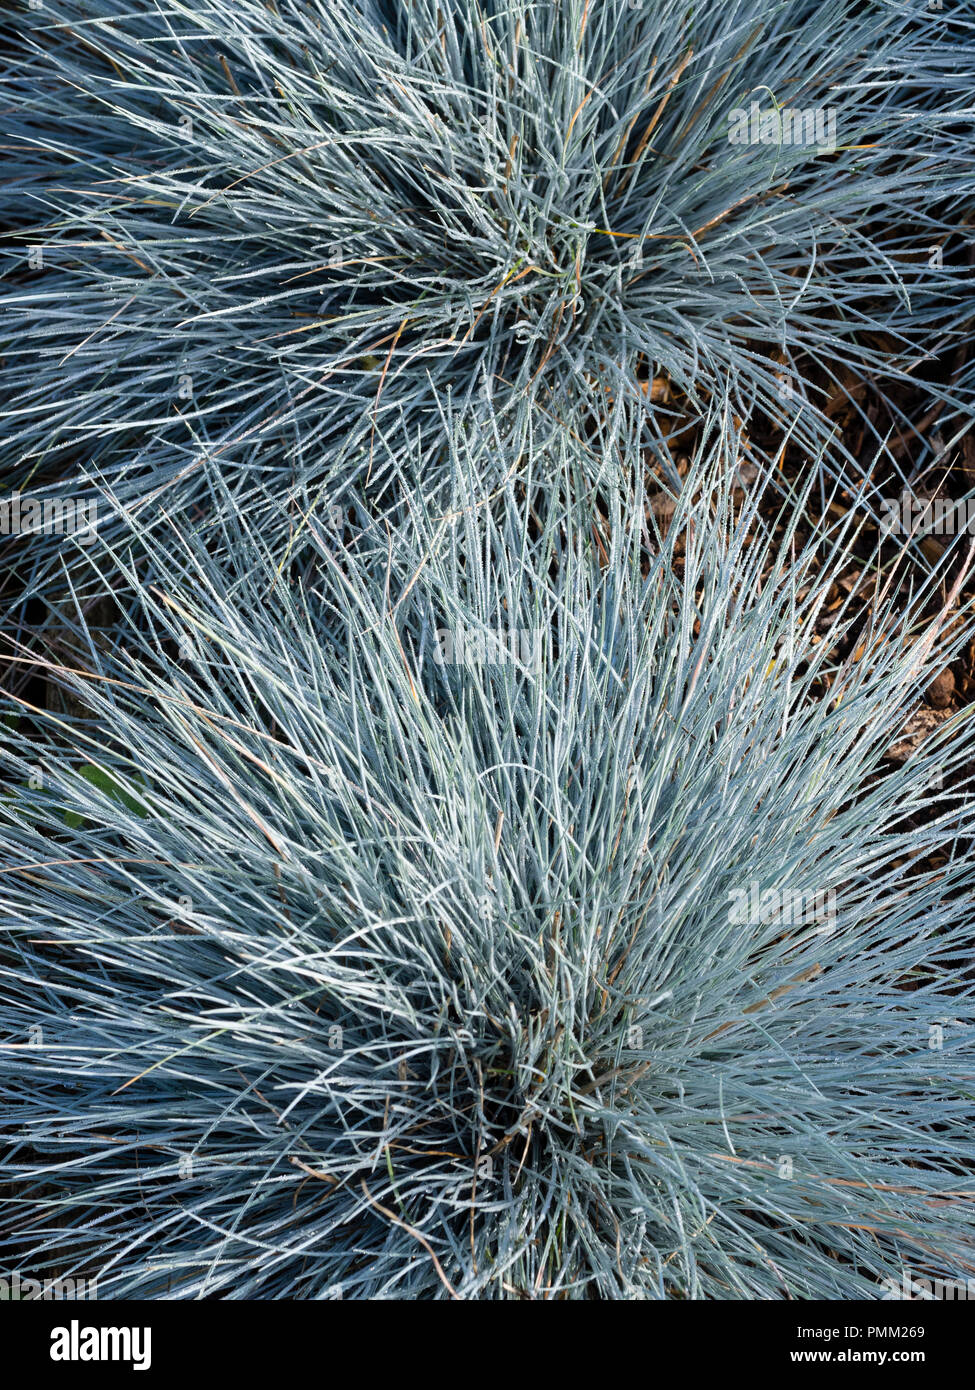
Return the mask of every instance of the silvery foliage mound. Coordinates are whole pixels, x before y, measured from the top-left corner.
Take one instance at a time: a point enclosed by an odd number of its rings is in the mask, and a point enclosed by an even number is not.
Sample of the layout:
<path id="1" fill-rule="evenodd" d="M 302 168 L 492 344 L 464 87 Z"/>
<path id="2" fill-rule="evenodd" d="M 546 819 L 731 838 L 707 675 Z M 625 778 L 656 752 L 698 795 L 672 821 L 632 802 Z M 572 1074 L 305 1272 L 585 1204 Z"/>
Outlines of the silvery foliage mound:
<path id="1" fill-rule="evenodd" d="M 0 975 L 4 1152 L 3 1256 L 67 1273 L 98 1270 L 101 1297 L 872 1298 L 904 1269 L 941 1276 L 966 1268 L 975 1235 L 970 953 L 972 812 L 964 795 L 930 790 L 973 757 L 967 729 L 950 727 L 901 767 L 884 773 L 884 755 L 923 685 L 949 652 L 936 589 L 904 606 L 880 580 L 869 620 L 826 599 L 856 539 L 851 529 L 805 547 L 789 522 L 774 537 L 727 485 L 731 461 L 695 462 L 666 533 L 627 522 L 617 504 L 530 505 L 509 482 L 497 523 L 459 493 L 451 516 L 415 511 L 412 530 L 347 533 L 286 584 L 257 530 L 236 536 L 236 569 L 221 569 L 193 538 L 169 542 L 167 586 L 139 591 L 139 610 L 111 652 L 91 643 L 92 679 L 57 675 L 86 701 L 92 718 L 70 730 L 8 698 L 20 725 L 6 734 Z M 541 461 L 548 479 L 574 475 L 563 445 Z"/>
<path id="2" fill-rule="evenodd" d="M 930 389 L 967 419 L 966 401 L 924 358 L 963 344 L 971 282 L 963 243 L 973 184 L 967 56 L 975 12 L 969 2 L 934 11 L 900 3 L 739 0 L 690 7 L 675 0 L 503 4 L 470 0 L 217 0 L 119 5 L 116 0 L 47 0 L 9 21 L 6 211 L 19 233 L 6 254 L 3 343 L 11 392 L 4 417 L 3 467 L 17 487 L 108 488 L 142 507 L 142 522 L 201 501 L 200 524 L 212 519 L 213 475 L 282 542 L 355 480 L 380 511 L 417 486 L 428 497 L 450 493 L 450 423 L 457 411 L 515 442 L 573 409 L 600 414 L 612 394 L 665 435 L 671 417 L 647 386 L 660 372 L 697 407 L 729 398 L 739 418 L 798 419 L 806 438 L 830 427 L 816 414 L 840 364 L 876 381 L 942 381 Z M 818 119 L 831 124 L 826 154 L 806 142 Z M 779 117 L 798 111 L 803 138 Z"/>

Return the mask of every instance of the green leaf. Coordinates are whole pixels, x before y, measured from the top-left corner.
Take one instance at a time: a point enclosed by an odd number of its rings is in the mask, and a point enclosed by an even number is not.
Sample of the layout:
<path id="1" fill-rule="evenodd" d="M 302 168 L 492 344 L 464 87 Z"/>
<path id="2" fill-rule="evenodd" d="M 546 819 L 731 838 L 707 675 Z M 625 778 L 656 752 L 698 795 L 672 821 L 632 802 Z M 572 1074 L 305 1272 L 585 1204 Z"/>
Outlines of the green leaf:
<path id="1" fill-rule="evenodd" d="M 111 778 L 102 768 L 92 764 L 85 764 L 80 769 L 80 774 L 92 785 L 107 795 L 120 802 L 127 808 L 142 818 L 146 818 L 148 811 L 145 807 Z M 67 810 L 64 817 L 66 825 L 73 829 L 80 828 L 85 822 L 85 818 L 77 812 Z M 132 779 L 144 786 L 147 785 L 145 778 L 136 773 Z"/>

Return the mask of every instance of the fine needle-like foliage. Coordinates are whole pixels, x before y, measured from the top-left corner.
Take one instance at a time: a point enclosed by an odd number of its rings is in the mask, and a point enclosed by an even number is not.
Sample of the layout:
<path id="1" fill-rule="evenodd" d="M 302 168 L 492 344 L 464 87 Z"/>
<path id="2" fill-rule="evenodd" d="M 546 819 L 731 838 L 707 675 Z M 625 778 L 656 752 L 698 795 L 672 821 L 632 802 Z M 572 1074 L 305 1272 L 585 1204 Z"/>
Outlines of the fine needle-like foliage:
<path id="1" fill-rule="evenodd" d="M 826 598 L 856 539 L 852 526 L 804 545 L 788 517 L 775 535 L 731 486 L 732 461 L 720 453 L 694 462 L 665 535 L 637 507 L 530 504 L 511 480 L 496 512 L 461 504 L 451 519 L 419 510 L 395 533 L 373 527 L 330 548 L 310 529 L 316 559 L 289 583 L 256 526 L 241 525 L 222 567 L 190 536 L 168 542 L 169 582 L 151 591 L 125 573 L 139 601 L 114 648 L 90 642 L 87 678 L 54 673 L 87 703 L 90 721 L 67 727 L 10 699 L 2 825 L 0 1024 L 0 1122 L 10 1140 L 0 1171 L 11 1184 L 0 1250 L 31 1249 L 33 1268 L 98 1272 L 100 1296 L 831 1299 L 875 1297 L 903 1272 L 970 1273 L 975 1224 L 975 1107 L 971 1086 L 971 812 L 964 794 L 930 791 L 974 756 L 965 722 L 891 772 L 882 760 L 917 690 L 946 659 L 943 590 L 898 599 L 879 560 L 870 614 Z M 108 576 L 126 558 L 93 555 Z"/>
<path id="2" fill-rule="evenodd" d="M 0 465 L 16 487 L 97 491 L 99 480 L 140 508 L 143 525 L 208 497 L 207 470 L 216 465 L 235 505 L 264 520 L 268 542 L 283 544 L 310 510 L 334 503 L 355 480 L 376 510 L 394 503 L 406 468 L 430 498 L 451 488 L 442 411 L 456 407 L 516 440 L 538 419 L 599 416 L 614 397 L 666 436 L 675 413 L 727 402 L 740 421 L 798 422 L 798 439 L 832 430 L 820 408 L 855 377 L 874 386 L 923 382 L 967 420 L 970 400 L 939 366 L 965 338 L 972 283 L 965 244 L 973 192 L 969 75 L 974 15 L 970 0 L 935 11 L 899 0 L 745 0 L 689 5 L 682 0 L 277 0 L 47 1 L 8 20 L 5 211 L 17 231 L 6 252 L 2 340 L 8 384 Z M 870 451 L 890 427 L 864 411 Z M 51 550 L 39 542 L 29 558 L 43 572 Z"/>

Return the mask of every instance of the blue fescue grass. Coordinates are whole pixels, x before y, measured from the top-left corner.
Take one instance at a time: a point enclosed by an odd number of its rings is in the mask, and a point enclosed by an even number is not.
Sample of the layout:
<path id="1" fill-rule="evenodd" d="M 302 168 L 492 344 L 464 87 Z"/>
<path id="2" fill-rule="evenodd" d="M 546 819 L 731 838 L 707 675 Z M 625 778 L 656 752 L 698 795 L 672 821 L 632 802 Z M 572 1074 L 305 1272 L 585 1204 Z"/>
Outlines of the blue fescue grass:
<path id="1" fill-rule="evenodd" d="M 204 475 L 217 466 L 234 505 L 262 514 L 269 538 L 283 544 L 306 514 L 358 484 L 377 513 L 417 484 L 431 499 L 451 489 L 441 405 L 520 439 L 530 411 L 552 418 L 600 416 L 611 392 L 659 438 L 673 426 L 672 411 L 646 397 L 650 378 L 665 375 L 693 413 L 728 400 L 739 420 L 792 420 L 807 443 L 832 429 L 819 410 L 844 369 L 894 387 L 924 379 L 934 355 L 967 342 L 971 279 L 964 252 L 973 188 L 968 61 L 975 11 L 969 2 L 930 12 L 909 4 L 744 0 L 693 7 L 675 0 L 509 4 L 464 0 L 151 3 L 125 8 L 110 0 L 48 0 L 14 19 L 5 116 L 10 170 L 3 202 L 20 233 L 7 252 L 3 340 L 9 396 L 4 417 L 3 471 L 15 486 L 103 483 L 142 508 L 142 522 L 210 498 Z M 754 100 L 764 108 L 834 109 L 837 150 L 826 156 L 795 146 L 729 144 L 729 114 Z M 968 418 L 969 397 L 933 376 L 930 390 Z M 41 247 L 42 266 L 25 275 L 30 247 Z"/>
<path id="2" fill-rule="evenodd" d="M 776 537 L 731 489 L 732 461 L 720 451 L 694 460 L 666 535 L 618 502 L 529 508 L 512 480 L 494 512 L 458 496 L 452 517 L 415 508 L 410 528 L 349 530 L 340 547 L 309 531 L 317 559 L 288 584 L 260 528 L 242 521 L 222 569 L 193 535 L 167 541 L 170 582 L 152 591 L 127 574 L 139 603 L 111 653 L 91 642 L 88 677 L 54 673 L 81 693 L 92 719 L 69 728 L 13 699 L 6 706 L 36 727 L 7 736 L 0 903 L 7 926 L 1 969 L 3 1176 L 11 1181 L 0 1251 L 31 1251 L 31 1269 L 97 1270 L 100 1296 L 832 1299 L 875 1297 L 902 1272 L 969 1273 L 975 1228 L 970 935 L 972 813 L 963 795 L 931 795 L 932 772 L 962 769 L 974 754 L 969 722 L 960 717 L 904 766 L 883 776 L 884 755 L 917 693 L 961 639 L 939 589 L 920 590 L 905 604 L 879 562 L 870 619 L 848 598 L 832 616 L 832 638 L 855 631 L 858 647 L 843 661 L 821 631 L 832 579 L 860 541 L 852 521 L 803 545 L 791 519 Z M 443 635 L 501 629 L 537 633 L 538 662 L 440 664 Z M 766 912 L 744 922 L 729 906 L 751 883 L 765 891 L 837 895 L 829 923 L 788 925 Z M 544 464 L 573 478 L 580 466 L 567 434 Z M 108 576 L 126 557 L 94 553 Z"/>

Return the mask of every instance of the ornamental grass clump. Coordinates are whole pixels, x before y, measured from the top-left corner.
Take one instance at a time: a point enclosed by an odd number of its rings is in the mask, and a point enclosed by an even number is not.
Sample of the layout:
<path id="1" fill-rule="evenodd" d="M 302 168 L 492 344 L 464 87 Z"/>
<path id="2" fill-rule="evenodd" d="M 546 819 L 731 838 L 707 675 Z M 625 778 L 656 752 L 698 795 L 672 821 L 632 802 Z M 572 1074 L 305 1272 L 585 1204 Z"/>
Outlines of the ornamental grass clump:
<path id="1" fill-rule="evenodd" d="M 528 4 L 435 0 L 235 0 L 119 6 L 115 0 L 50 0 L 8 22 L 5 207 L 16 233 L 6 252 L 3 345 L 9 387 L 1 464 L 15 488 L 97 493 L 100 485 L 140 506 L 143 524 L 200 503 L 199 524 L 209 518 L 208 472 L 217 467 L 236 505 L 264 518 L 269 540 L 284 544 L 315 508 L 337 504 L 354 480 L 378 515 L 415 486 L 432 499 L 451 488 L 442 410 L 485 418 L 517 440 L 534 419 L 601 417 L 609 399 L 624 399 L 655 437 L 727 400 L 739 422 L 794 427 L 807 443 L 833 428 L 824 411 L 849 394 L 873 449 L 890 425 L 863 407 L 850 373 L 877 392 L 922 383 L 967 420 L 970 402 L 936 362 L 966 342 L 971 279 L 965 247 L 974 189 L 966 69 L 972 6 L 935 12 L 895 3 L 739 0 L 693 7 L 671 0 Z M 105 501 L 105 527 L 118 535 L 124 525 Z"/>
<path id="2" fill-rule="evenodd" d="M 113 647 L 89 643 L 88 675 L 48 672 L 83 699 L 90 718 L 67 727 L 12 698 L 4 749 L 1 1028 L 5 1259 L 29 1248 L 32 1270 L 97 1271 L 100 1297 L 724 1299 L 873 1297 L 903 1270 L 938 1278 L 969 1270 L 975 1229 L 970 940 L 972 810 L 953 779 L 974 755 L 967 723 L 957 719 L 899 769 L 884 757 L 920 689 L 953 649 L 942 590 L 921 588 L 905 605 L 879 571 L 870 610 L 829 599 L 832 579 L 861 542 L 850 521 L 805 545 L 786 515 L 775 530 L 729 484 L 730 460 L 695 460 L 666 527 L 608 500 L 547 507 L 509 482 L 497 511 L 414 512 L 412 527 L 348 534 L 288 584 L 258 527 L 243 525 L 222 566 L 190 535 L 168 539 L 170 583 L 148 590 L 122 555 L 91 554 L 95 567 L 122 566 L 137 600 Z M 930 798 L 936 769 L 954 788 Z"/>

